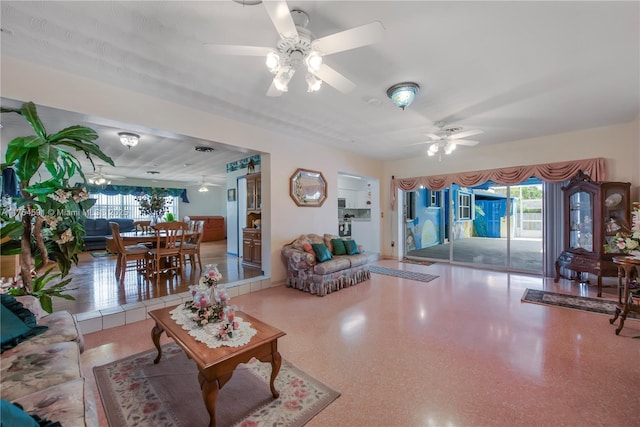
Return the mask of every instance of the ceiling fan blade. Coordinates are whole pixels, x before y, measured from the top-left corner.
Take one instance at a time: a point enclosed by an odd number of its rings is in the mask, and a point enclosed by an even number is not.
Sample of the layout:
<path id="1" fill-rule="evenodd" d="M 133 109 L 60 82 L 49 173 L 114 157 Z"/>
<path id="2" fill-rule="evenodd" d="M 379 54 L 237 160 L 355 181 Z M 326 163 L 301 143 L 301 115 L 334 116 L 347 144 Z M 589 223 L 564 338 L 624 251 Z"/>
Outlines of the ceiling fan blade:
<path id="1" fill-rule="evenodd" d="M 275 51 L 273 48 L 256 46 L 230 45 L 225 45 L 209 43 L 205 43 L 204 45 L 210 53 L 224 55 L 247 56 L 259 56 L 266 57 L 268 53 Z"/>
<path id="2" fill-rule="evenodd" d="M 313 49 L 317 50 L 323 55 L 328 55 L 368 45 L 379 42 L 382 38 L 384 33 L 384 28 L 380 22 L 376 21 L 365 25 L 336 33 L 314 40 L 312 44 Z"/>
<path id="3" fill-rule="evenodd" d="M 283 92 L 282 92 L 277 89 L 276 88 L 273 82 L 272 82 L 266 94 L 267 96 L 272 97 L 277 97 L 281 96 Z"/>
<path id="4" fill-rule="evenodd" d="M 459 139 L 470 136 L 476 135 L 482 133 L 483 133 L 483 131 L 479 129 L 476 129 L 472 130 L 464 131 L 448 136 L 449 139 Z"/>
<path id="5" fill-rule="evenodd" d="M 281 38 L 287 38 L 298 37 L 298 33 L 294 22 L 290 12 L 289 7 L 286 1 L 281 0 L 279 1 L 263 1 L 266 10 Z"/>
<path id="6" fill-rule="evenodd" d="M 354 83 L 341 74 L 325 64 L 323 64 L 319 70 L 314 74 L 319 78 L 337 90 L 345 94 L 351 92 L 356 86 Z"/>
<path id="7" fill-rule="evenodd" d="M 442 139 L 442 137 L 438 135 L 431 133 L 426 135 L 428 136 L 428 137 L 434 140 L 438 140 Z"/>
<path id="8" fill-rule="evenodd" d="M 284 70 L 281 69 L 276 75 L 272 81 L 272 82 L 266 94 L 268 96 L 273 97 L 277 97 L 281 96 L 283 92 L 277 89 L 275 85 L 275 81 L 279 78 L 284 71 Z"/>
<path id="9" fill-rule="evenodd" d="M 455 141 L 451 141 L 457 145 L 474 146 L 480 143 L 478 142 L 480 141 L 464 140 L 453 140 Z"/>

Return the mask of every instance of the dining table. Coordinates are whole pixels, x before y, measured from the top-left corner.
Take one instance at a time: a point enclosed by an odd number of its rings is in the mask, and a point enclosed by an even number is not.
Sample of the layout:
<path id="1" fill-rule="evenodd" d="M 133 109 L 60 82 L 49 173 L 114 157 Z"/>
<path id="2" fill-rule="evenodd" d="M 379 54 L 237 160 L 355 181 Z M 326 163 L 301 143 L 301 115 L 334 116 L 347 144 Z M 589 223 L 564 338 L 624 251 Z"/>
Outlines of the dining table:
<path id="1" fill-rule="evenodd" d="M 120 235 L 125 246 L 140 244 L 145 244 L 149 243 L 152 244 L 156 243 L 158 234 L 156 231 L 147 232 L 139 231 L 132 231 L 130 232 L 121 232 Z M 107 251 L 110 253 L 117 253 L 117 250 L 115 242 L 112 236 L 106 237 Z M 188 230 L 184 230 L 179 233 L 183 234 L 185 239 L 187 239 L 193 235 L 195 231 Z"/>

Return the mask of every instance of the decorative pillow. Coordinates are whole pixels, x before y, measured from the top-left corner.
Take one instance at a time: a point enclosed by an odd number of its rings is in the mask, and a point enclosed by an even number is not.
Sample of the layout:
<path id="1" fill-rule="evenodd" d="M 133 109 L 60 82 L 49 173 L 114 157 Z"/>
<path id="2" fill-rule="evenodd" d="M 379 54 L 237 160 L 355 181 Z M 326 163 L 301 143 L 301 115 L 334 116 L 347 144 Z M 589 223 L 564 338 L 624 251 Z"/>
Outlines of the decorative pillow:
<path id="1" fill-rule="evenodd" d="M 323 236 L 323 240 L 325 245 L 326 245 L 330 252 L 334 252 L 332 243 L 332 239 L 338 239 L 341 237 L 337 235 L 327 234 L 326 232 Z"/>
<path id="2" fill-rule="evenodd" d="M 327 261 L 332 259 L 332 257 L 331 253 L 325 244 L 312 244 L 312 247 L 315 253 L 318 262 L 322 262 Z"/>
<path id="3" fill-rule="evenodd" d="M 332 239 L 331 241 L 333 249 L 333 254 L 336 255 L 346 255 L 347 253 L 345 245 L 343 239 Z"/>
<path id="4" fill-rule="evenodd" d="M 20 407 L 4 399 L 0 399 L 0 419 L 2 419 L 2 426 L 12 426 L 39 427 L 39 423 L 31 416 Z"/>
<path id="5" fill-rule="evenodd" d="M 344 242 L 346 249 L 348 255 L 355 255 L 360 253 L 358 249 L 357 243 L 353 240 L 345 240 Z"/>
<path id="6" fill-rule="evenodd" d="M 21 342 L 46 331 L 49 328 L 45 326 L 37 326 L 36 320 L 34 315 L 12 296 L 8 294 L 0 294 L 0 314 L 1 318 L 0 325 L 0 340 L 1 346 L 0 353 L 17 345 Z"/>
<path id="7" fill-rule="evenodd" d="M 315 255 L 315 251 L 313 249 L 311 244 L 305 242 L 303 245 L 302 249 L 306 252 L 311 253 L 309 254 Z"/>

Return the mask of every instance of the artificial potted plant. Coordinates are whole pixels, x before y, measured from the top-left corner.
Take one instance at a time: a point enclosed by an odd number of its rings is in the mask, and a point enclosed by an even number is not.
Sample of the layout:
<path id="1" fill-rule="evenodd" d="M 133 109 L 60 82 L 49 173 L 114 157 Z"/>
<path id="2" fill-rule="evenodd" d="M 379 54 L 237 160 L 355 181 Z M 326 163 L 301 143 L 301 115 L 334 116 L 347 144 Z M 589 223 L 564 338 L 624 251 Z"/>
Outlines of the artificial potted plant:
<path id="1" fill-rule="evenodd" d="M 52 134 L 48 134 L 37 113 L 35 104 L 29 102 L 16 109 L 2 107 L 1 113 L 19 113 L 33 128 L 35 135 L 17 137 L 8 144 L 2 170 L 13 167 L 19 183 L 20 197 L 15 199 L 17 208 L 14 212 L 3 211 L 0 235 L 3 242 L 1 250 L 2 255 L 20 254 L 20 284 L 8 290 L 15 295 L 32 295 L 37 296 L 44 310 L 52 312 L 52 296 L 74 299 L 71 295 L 62 294 L 71 279 L 63 279 L 68 275 L 72 262 L 78 264 L 78 253 L 82 251 L 83 245 L 85 212 L 92 207 L 96 200 L 89 200 L 86 188 L 69 184 L 70 178 L 78 174 L 86 184 L 86 179 L 80 163 L 72 151 L 83 153 L 93 165 L 92 155 L 113 166 L 113 160 L 101 151 L 95 140 L 99 137 L 94 130 L 83 126 L 72 126 Z M 52 257 L 60 271 L 54 272 L 55 266 Z M 57 283 L 51 284 L 57 278 L 62 279 Z"/>

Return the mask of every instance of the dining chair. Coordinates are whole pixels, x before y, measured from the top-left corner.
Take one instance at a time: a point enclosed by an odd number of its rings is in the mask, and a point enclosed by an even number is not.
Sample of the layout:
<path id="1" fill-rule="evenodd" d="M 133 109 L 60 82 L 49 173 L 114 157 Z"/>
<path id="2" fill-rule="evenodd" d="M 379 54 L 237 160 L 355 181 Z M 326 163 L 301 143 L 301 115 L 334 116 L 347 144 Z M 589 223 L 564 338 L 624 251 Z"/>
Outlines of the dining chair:
<path id="1" fill-rule="evenodd" d="M 119 224 L 115 222 L 109 222 L 112 234 L 112 237 L 116 247 L 117 254 L 117 258 L 115 274 L 119 281 L 124 281 L 127 268 L 131 266 L 129 264 L 135 261 L 135 267 L 138 272 L 144 272 L 146 261 L 146 255 L 149 250 L 147 247 L 141 244 L 125 246 L 122 238 L 120 234 Z"/>
<path id="2" fill-rule="evenodd" d="M 134 228 L 136 232 L 140 231 L 143 233 L 153 233 L 155 232 L 154 227 L 151 226 L 151 222 L 150 220 L 146 220 L 144 221 L 134 221 L 133 224 Z M 153 242 L 145 242 L 147 243 L 143 243 L 143 245 L 150 249 L 153 247 Z"/>
<path id="3" fill-rule="evenodd" d="M 195 267 L 196 260 L 200 269 L 202 272 L 202 267 L 200 253 L 200 247 L 203 237 L 204 220 L 200 220 L 198 221 L 191 221 L 194 223 L 192 227 L 190 226 L 188 237 L 182 244 L 180 248 L 181 249 L 182 263 L 186 265 L 187 257 L 192 268 Z"/>
<path id="4" fill-rule="evenodd" d="M 185 234 L 186 224 L 181 222 L 163 222 L 155 225 L 156 235 L 156 241 L 154 247 L 148 250 L 146 254 L 146 269 L 148 278 L 158 277 L 160 273 L 173 271 L 182 273 L 182 255 L 180 249 L 182 245 Z"/>

